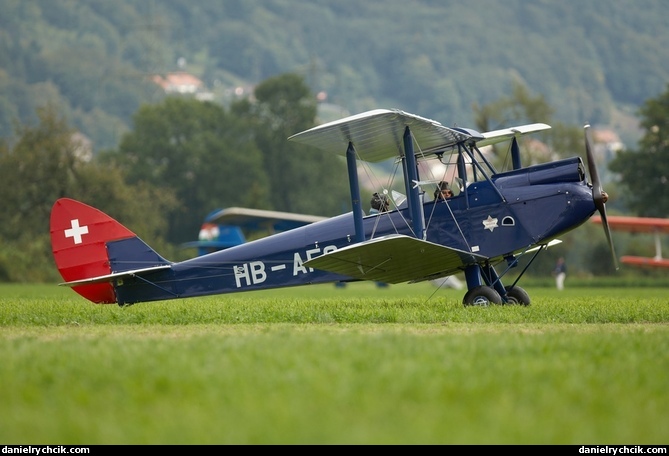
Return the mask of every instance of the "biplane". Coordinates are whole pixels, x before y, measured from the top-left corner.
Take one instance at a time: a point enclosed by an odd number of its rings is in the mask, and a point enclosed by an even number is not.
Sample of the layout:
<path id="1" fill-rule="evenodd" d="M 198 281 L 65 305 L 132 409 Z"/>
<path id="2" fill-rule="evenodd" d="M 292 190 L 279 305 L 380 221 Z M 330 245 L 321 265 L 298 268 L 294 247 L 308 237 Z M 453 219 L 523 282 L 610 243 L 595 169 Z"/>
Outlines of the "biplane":
<path id="1" fill-rule="evenodd" d="M 583 159 L 579 156 L 522 167 L 518 140 L 524 135 L 549 129 L 549 125 L 537 123 L 483 133 L 471 129 L 443 126 L 439 122 L 395 109 L 377 109 L 327 123 L 291 136 L 288 140 L 344 157 L 348 172 L 352 211 L 337 216 L 184 261 L 172 262 L 163 257 L 127 228 L 99 210 L 73 199 L 57 199 L 51 211 L 50 230 L 54 259 L 65 285 L 94 303 L 116 303 L 122 306 L 143 302 L 333 282 L 372 281 L 393 284 L 429 281 L 463 272 L 467 289 L 462 300 L 464 305 L 516 304 L 530 305 L 530 295 L 517 284 L 537 256 L 561 236 L 584 223 L 599 210 L 614 261 L 615 255 L 606 218 L 607 195 L 601 188 L 585 126 L 585 147 L 590 180 Z M 403 181 L 403 192 L 388 192 L 391 206 L 387 211 L 368 215 L 361 200 L 358 163 L 386 161 L 394 160 Z M 509 141 L 513 169 L 498 172 L 481 150 L 483 146 Z M 449 176 L 454 197 L 433 200 L 432 193 L 444 176 Z M 442 165 L 448 174 L 434 176 L 428 171 L 432 160 Z M 520 272 L 511 284 L 505 284 L 505 276 L 517 266 Z M 519 259 L 527 254 L 530 261 L 521 269 Z"/>
<path id="2" fill-rule="evenodd" d="M 205 218 L 199 232 L 198 240 L 185 243 L 181 247 L 188 248 L 196 248 L 199 256 L 246 243 L 248 233 L 254 234 L 259 237 L 286 231 L 326 219 L 326 217 L 305 214 L 240 207 L 229 207 L 222 209 L 217 209 L 208 214 Z"/>
<path id="3" fill-rule="evenodd" d="M 609 216 L 607 220 L 611 230 L 616 230 L 633 233 L 641 233 L 650 235 L 654 238 L 655 255 L 652 257 L 629 255 L 624 255 L 619 258 L 621 263 L 637 267 L 669 268 L 669 259 L 663 257 L 662 252 L 661 235 L 669 234 L 669 219 L 662 218 L 623 216 Z M 602 218 L 598 216 L 593 216 L 591 220 L 594 223 L 602 224 Z"/>

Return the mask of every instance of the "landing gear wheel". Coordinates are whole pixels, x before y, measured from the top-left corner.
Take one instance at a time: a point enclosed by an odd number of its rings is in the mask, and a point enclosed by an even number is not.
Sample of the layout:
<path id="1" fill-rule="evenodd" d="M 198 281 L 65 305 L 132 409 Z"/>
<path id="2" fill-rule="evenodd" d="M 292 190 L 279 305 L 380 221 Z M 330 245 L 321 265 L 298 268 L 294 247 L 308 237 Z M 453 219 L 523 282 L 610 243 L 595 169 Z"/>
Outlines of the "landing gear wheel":
<path id="1" fill-rule="evenodd" d="M 502 299 L 498 292 L 489 286 L 477 286 L 466 293 L 463 299 L 463 304 L 466 306 L 480 306 L 487 307 L 491 304 L 502 304 Z"/>
<path id="2" fill-rule="evenodd" d="M 506 286 L 505 288 L 507 295 L 508 300 L 507 304 L 517 304 L 525 306 L 529 306 L 531 301 L 529 296 L 527 292 L 523 288 L 516 286 Z"/>

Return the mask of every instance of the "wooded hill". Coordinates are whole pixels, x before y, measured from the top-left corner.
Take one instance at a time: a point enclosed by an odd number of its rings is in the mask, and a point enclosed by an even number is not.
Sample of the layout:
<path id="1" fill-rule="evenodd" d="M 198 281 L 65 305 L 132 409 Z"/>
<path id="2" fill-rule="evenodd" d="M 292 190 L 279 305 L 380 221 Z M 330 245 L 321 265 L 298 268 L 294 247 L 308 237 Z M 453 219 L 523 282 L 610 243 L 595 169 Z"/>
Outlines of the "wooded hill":
<path id="1" fill-rule="evenodd" d="M 166 94 L 150 77 L 181 69 L 199 78 L 214 100 L 227 104 L 238 88 L 245 97 L 253 86 L 271 76 L 291 72 L 303 75 L 315 94 L 323 93 L 322 115 L 334 117 L 376 108 L 400 108 L 451 125 L 472 126 L 472 106 L 486 104 L 507 94 L 515 81 L 525 85 L 532 94 L 544 96 L 554 109 L 556 119 L 574 125 L 611 125 L 631 148 L 636 140 L 635 112 L 644 101 L 661 93 L 669 80 L 669 35 L 668 31 L 669 3 L 664 0 L 467 0 L 390 0 L 361 2 L 349 0 L 86 0 L 52 0 L 46 1 L 0 0 L 0 138 L 8 140 L 13 135 L 13 122 L 35 122 L 35 107 L 54 101 L 73 124 L 92 140 L 94 149 L 115 148 L 140 105 L 159 101 Z"/>

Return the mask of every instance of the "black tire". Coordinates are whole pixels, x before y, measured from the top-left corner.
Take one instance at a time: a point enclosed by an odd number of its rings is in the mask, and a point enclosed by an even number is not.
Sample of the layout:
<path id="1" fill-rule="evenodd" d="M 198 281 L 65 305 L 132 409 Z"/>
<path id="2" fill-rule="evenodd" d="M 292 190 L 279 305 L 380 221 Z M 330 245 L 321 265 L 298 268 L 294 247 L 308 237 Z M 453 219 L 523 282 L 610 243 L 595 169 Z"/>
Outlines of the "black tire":
<path id="1" fill-rule="evenodd" d="M 527 292 L 523 288 L 516 286 L 506 286 L 505 288 L 507 295 L 508 300 L 507 304 L 516 304 L 525 306 L 529 306 L 531 302 L 530 298 Z"/>
<path id="2" fill-rule="evenodd" d="M 491 304 L 502 304 L 502 299 L 498 292 L 489 286 L 478 286 L 468 291 L 463 298 L 463 304 L 466 306 L 480 306 L 487 307 Z"/>

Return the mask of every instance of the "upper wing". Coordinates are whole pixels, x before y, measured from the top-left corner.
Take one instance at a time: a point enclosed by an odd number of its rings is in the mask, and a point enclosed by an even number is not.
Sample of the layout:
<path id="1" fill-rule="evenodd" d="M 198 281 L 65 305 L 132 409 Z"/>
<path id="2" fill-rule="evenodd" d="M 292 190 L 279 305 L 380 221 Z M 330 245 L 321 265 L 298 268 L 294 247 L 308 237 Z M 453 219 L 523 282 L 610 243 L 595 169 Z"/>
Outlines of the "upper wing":
<path id="1" fill-rule="evenodd" d="M 231 207 L 212 213 L 204 222 L 238 226 L 244 229 L 257 230 L 284 231 L 301 226 L 326 219 L 325 217 L 285 212 L 264 210 L 235 207 Z"/>
<path id="2" fill-rule="evenodd" d="M 446 247 L 430 242 L 403 235 L 389 235 L 349 246 L 307 261 L 305 265 L 311 267 L 349 276 L 357 279 L 378 281 L 392 284 L 424 280 L 460 272 L 464 266 L 488 259 L 480 255 Z"/>
<path id="3" fill-rule="evenodd" d="M 610 228 L 635 233 L 669 233 L 669 219 L 661 218 L 622 216 L 608 216 L 607 219 Z M 602 223 L 601 216 L 594 216 L 590 219 L 595 223 Z"/>
<path id="4" fill-rule="evenodd" d="M 524 125 L 482 133 L 483 139 L 477 140 L 476 143 L 478 147 L 481 147 L 512 139 L 513 137 L 520 136 L 538 131 L 546 130 L 552 128 L 548 125 L 543 123 L 536 123 L 532 124 Z"/>
<path id="5" fill-rule="evenodd" d="M 321 125 L 289 137 L 288 139 L 315 147 L 333 154 L 346 155 L 348 144 L 352 143 L 360 159 L 369 162 L 376 162 L 403 155 L 403 136 L 406 126 L 410 128 L 414 138 L 420 149 L 416 153 L 427 153 L 440 150 L 453 146 L 462 141 L 472 138 L 470 133 L 446 127 L 435 121 L 398 110 L 377 109 Z"/>

